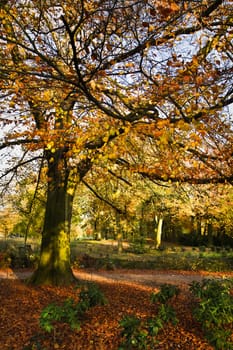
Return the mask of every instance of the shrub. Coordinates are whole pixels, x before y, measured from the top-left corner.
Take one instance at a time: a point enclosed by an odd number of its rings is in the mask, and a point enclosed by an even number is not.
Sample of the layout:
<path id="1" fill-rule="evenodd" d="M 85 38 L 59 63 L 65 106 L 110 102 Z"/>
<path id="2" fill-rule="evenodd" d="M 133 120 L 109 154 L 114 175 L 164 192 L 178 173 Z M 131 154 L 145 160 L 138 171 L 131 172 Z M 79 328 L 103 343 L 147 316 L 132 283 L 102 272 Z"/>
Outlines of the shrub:
<path id="1" fill-rule="evenodd" d="M 191 292 L 199 299 L 198 306 L 193 311 L 194 317 L 200 322 L 208 340 L 218 350 L 228 350 L 233 349 L 233 344 L 230 340 L 231 331 L 228 331 L 233 323 L 233 297 L 231 293 L 231 289 L 233 285 L 233 280 L 222 280 L 224 281 L 216 280 L 206 279 L 201 282 L 197 282 L 193 281 L 190 287 Z"/>
<path id="2" fill-rule="evenodd" d="M 89 283 L 87 286 L 83 287 L 80 293 L 80 302 L 82 303 L 86 303 L 89 307 L 93 307 L 97 305 L 106 305 L 107 301 L 107 300 L 103 293 L 96 284 L 92 283 Z"/>
<path id="3" fill-rule="evenodd" d="M 128 315 L 123 318 L 119 323 L 120 325 L 123 329 L 121 333 L 123 337 L 123 341 L 120 346 L 118 350 L 131 349 L 147 349 L 148 343 L 148 332 L 147 328 L 141 320 L 134 316 Z"/>
<path id="4" fill-rule="evenodd" d="M 160 322 L 161 324 L 170 322 L 174 325 L 176 325 L 178 322 L 178 320 L 176 316 L 176 313 L 172 306 L 166 304 L 162 304 L 159 309 L 158 313 L 158 317 L 157 318 Z"/>
<path id="5" fill-rule="evenodd" d="M 81 325 L 81 319 L 86 311 L 91 307 L 98 305 L 104 305 L 108 302 L 101 290 L 95 284 L 91 283 L 82 288 L 79 296 L 80 298 L 79 302 L 75 302 L 73 299 L 69 298 L 64 301 L 62 305 L 50 304 L 43 309 L 40 316 L 40 327 L 44 330 L 49 333 L 56 328 L 56 324 L 60 322 L 66 323 L 73 329 L 79 330 Z"/>
<path id="6" fill-rule="evenodd" d="M 47 332 L 51 332 L 54 328 L 56 324 L 56 323 L 61 322 L 68 323 L 72 329 L 80 329 L 79 312 L 80 311 L 73 299 L 67 299 L 62 305 L 50 304 L 43 309 L 40 318 L 39 323 L 40 321 L 40 327 Z"/>
<path id="7" fill-rule="evenodd" d="M 152 293 L 151 296 L 151 302 L 154 303 L 158 302 L 163 304 L 173 297 L 178 295 L 180 291 L 180 290 L 177 286 L 168 284 L 162 284 L 160 287 L 160 291 L 157 293 Z"/>

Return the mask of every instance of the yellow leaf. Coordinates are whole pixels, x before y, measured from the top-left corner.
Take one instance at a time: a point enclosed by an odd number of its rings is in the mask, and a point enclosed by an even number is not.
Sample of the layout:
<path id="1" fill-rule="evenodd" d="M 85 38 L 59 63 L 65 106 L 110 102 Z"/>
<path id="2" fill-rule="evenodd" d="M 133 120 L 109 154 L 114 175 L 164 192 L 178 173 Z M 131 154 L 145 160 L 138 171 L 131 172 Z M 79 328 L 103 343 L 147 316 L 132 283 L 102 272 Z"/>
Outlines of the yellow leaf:
<path id="1" fill-rule="evenodd" d="M 53 140 L 52 142 L 51 140 L 47 145 L 47 149 L 49 150 L 53 148 L 54 144 Z"/>
<path id="2" fill-rule="evenodd" d="M 163 133 L 163 131 L 161 130 L 156 130 L 153 132 L 153 136 L 157 138 L 158 137 L 160 137 Z"/>
<path id="3" fill-rule="evenodd" d="M 125 65 L 125 67 L 130 68 L 130 67 L 134 67 L 134 63 L 132 62 L 127 62 Z"/>
<path id="4" fill-rule="evenodd" d="M 178 5 L 174 2 L 173 1 L 170 5 L 170 9 L 173 11 L 178 11 L 180 9 Z"/>
<path id="5" fill-rule="evenodd" d="M 163 128 L 169 124 L 169 121 L 166 119 L 162 119 L 158 121 L 157 124 L 158 128 Z"/>
<path id="6" fill-rule="evenodd" d="M 109 136 L 104 136 L 102 140 L 106 143 L 108 142 L 109 138 Z"/>
<path id="7" fill-rule="evenodd" d="M 199 63 L 197 57 L 193 57 L 192 62 L 193 63 L 192 66 L 194 67 L 198 67 Z"/>
<path id="8" fill-rule="evenodd" d="M 96 89 L 96 82 L 95 81 L 91 81 L 90 83 L 90 87 L 94 90 Z"/>

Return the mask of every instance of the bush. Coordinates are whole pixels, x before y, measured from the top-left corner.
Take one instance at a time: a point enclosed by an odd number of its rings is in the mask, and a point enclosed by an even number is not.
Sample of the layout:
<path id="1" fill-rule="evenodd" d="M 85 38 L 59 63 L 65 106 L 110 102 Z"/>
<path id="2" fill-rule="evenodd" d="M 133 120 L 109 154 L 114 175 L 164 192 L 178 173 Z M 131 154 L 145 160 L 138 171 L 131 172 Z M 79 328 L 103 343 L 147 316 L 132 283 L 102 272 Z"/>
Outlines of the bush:
<path id="1" fill-rule="evenodd" d="M 91 283 L 86 286 L 82 287 L 81 291 L 79 295 L 79 302 L 75 302 L 73 299 L 69 298 L 64 301 L 62 305 L 50 304 L 43 309 L 40 316 L 40 327 L 44 330 L 49 333 L 56 328 L 56 324 L 61 322 L 66 323 L 73 329 L 79 330 L 81 325 L 81 319 L 86 311 L 91 307 L 98 305 L 105 305 L 107 302 L 107 300 L 102 292 L 97 285 Z"/>
<path id="2" fill-rule="evenodd" d="M 90 307 L 93 307 L 97 305 L 105 305 L 107 304 L 107 300 L 103 293 L 96 284 L 92 283 L 90 283 L 82 289 L 79 296 L 80 296 L 80 302 L 85 303 Z"/>
<path id="3" fill-rule="evenodd" d="M 191 292 L 199 299 L 198 305 L 193 312 L 195 318 L 200 322 L 208 340 L 218 350 L 228 350 L 233 349 L 233 344 L 230 340 L 231 333 L 230 329 L 233 323 L 233 296 L 231 293 L 231 289 L 233 286 L 233 280 L 222 280 L 224 281 L 216 280 L 206 279 L 201 282 L 197 282 L 193 281 L 190 287 Z"/>
<path id="4" fill-rule="evenodd" d="M 162 284 L 160 287 L 160 291 L 157 293 L 152 293 L 151 295 L 151 299 L 152 303 L 154 303 L 158 302 L 164 304 L 170 299 L 173 297 L 178 295 L 180 291 L 180 290 L 177 286 L 168 284 Z"/>
<path id="5" fill-rule="evenodd" d="M 147 349 L 148 341 L 148 332 L 142 321 L 136 317 L 132 315 L 133 316 L 129 315 L 123 318 L 119 323 L 122 328 L 123 328 L 121 334 L 123 338 L 123 342 L 119 348 L 119 350 L 128 349 Z"/>
<path id="6" fill-rule="evenodd" d="M 40 327 L 47 332 L 51 332 L 54 328 L 56 324 L 56 323 L 61 322 L 67 323 L 70 325 L 71 329 L 80 329 L 80 321 L 79 319 L 80 315 L 80 311 L 73 299 L 67 299 L 61 306 L 54 304 L 50 304 L 42 310 L 42 314 L 41 312 L 39 323 L 40 321 Z"/>

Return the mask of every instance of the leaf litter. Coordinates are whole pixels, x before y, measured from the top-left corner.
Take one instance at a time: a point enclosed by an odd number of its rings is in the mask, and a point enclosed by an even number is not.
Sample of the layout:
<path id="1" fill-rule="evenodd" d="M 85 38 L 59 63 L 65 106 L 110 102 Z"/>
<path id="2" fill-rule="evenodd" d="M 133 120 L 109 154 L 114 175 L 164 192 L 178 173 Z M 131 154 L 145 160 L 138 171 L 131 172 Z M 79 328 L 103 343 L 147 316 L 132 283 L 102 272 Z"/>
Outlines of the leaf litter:
<path id="1" fill-rule="evenodd" d="M 71 330 L 67 324 L 58 324 L 55 332 L 47 333 L 40 328 L 39 323 L 40 314 L 44 307 L 51 303 L 60 304 L 69 297 L 78 300 L 79 287 L 35 287 L 29 286 L 19 279 L 0 279 L 0 350 L 49 350 L 53 349 L 76 350 L 118 350 L 122 339 L 119 322 L 125 315 L 135 315 L 143 320 L 156 314 L 156 306 L 150 303 L 150 293 L 158 291 L 159 285 L 140 282 L 134 282 L 132 277 L 127 279 L 127 274 L 131 276 L 130 272 L 114 271 L 113 279 L 101 278 L 101 272 L 96 282 L 92 273 L 91 278 L 101 289 L 108 300 L 108 304 L 103 306 L 95 306 L 87 311 L 81 323 L 81 330 Z M 158 345 L 153 346 L 153 349 L 164 350 L 194 350 L 198 349 L 209 350 L 213 349 L 205 339 L 200 326 L 194 319 L 191 313 L 194 303 L 193 298 L 187 287 L 187 283 L 179 283 L 182 292 L 171 302 L 176 311 L 179 322 L 176 326 L 169 324 L 157 335 Z M 145 271 L 134 271 L 133 274 L 147 275 Z M 115 278 L 117 274 L 126 276 L 124 280 Z M 79 271 L 80 276 L 85 279 L 86 272 Z M 109 272 L 102 272 L 103 277 L 109 274 Z M 192 271 L 188 275 L 192 275 Z"/>

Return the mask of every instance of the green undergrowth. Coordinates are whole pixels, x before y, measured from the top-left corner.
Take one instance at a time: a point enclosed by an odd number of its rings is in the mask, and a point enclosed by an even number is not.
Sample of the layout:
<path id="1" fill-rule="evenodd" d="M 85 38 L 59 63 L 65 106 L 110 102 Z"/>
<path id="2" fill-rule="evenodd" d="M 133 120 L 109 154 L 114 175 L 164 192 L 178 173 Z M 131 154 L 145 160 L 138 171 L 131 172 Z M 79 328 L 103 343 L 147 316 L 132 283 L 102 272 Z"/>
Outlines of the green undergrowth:
<path id="1" fill-rule="evenodd" d="M 107 241 L 96 241 L 80 242 L 74 241 L 71 244 L 72 267 L 77 268 L 83 267 L 86 268 L 92 268 L 112 270 L 116 268 L 135 269 L 180 270 L 195 271 L 224 272 L 233 270 L 233 252 L 231 247 L 213 247 L 209 248 L 204 246 L 196 247 L 174 246 L 163 246 L 158 250 L 152 249 L 147 246 L 140 255 L 129 247 L 124 249 L 121 254 L 117 254 L 117 249 L 116 242 L 111 244 Z M 13 268 L 36 267 L 39 257 L 38 245 L 34 242 L 29 242 L 33 250 L 29 254 L 24 252 L 22 239 L 16 240 L 0 240 L 0 268 L 5 268 L 9 267 Z"/>
<path id="2" fill-rule="evenodd" d="M 220 280 L 216 279 L 205 279 L 201 282 L 193 281 L 190 285 L 190 291 L 195 299 L 194 307 L 191 311 L 195 319 L 200 323 L 207 341 L 212 345 L 214 350 L 233 350 L 232 334 L 233 332 L 233 297 L 232 293 L 233 285 L 233 279 Z M 157 336 L 160 331 L 170 323 L 176 326 L 179 322 L 175 310 L 169 302 L 180 293 L 180 289 L 176 286 L 167 284 L 162 284 L 159 293 L 151 293 L 151 300 L 152 304 L 157 304 L 158 308 L 153 317 L 149 319 L 141 319 L 133 315 L 125 315 L 119 322 L 121 329 L 122 342 L 118 350 L 152 349 L 159 344 Z"/>
<path id="3" fill-rule="evenodd" d="M 197 303 L 193 310 L 193 314 L 196 319 L 201 325 L 205 335 L 210 344 L 213 345 L 215 350 L 232 350 L 233 348 L 232 336 L 233 328 L 233 297 L 232 293 L 233 283 L 233 279 L 219 280 L 205 279 L 201 282 L 193 281 L 190 286 L 190 291 L 194 294 L 197 299 Z"/>
<path id="4" fill-rule="evenodd" d="M 73 258 L 73 267 L 82 267 L 87 268 L 91 267 L 107 269 L 123 268 L 128 269 L 138 269 L 177 270 L 197 271 L 204 270 L 202 271 L 217 272 L 232 271 L 233 267 L 233 255 L 224 256 L 220 255 L 216 257 L 196 255 L 197 256 L 188 256 L 182 253 L 173 255 L 162 253 L 159 255 L 150 256 L 144 255 L 139 257 L 124 255 L 118 257 L 106 256 L 100 256 L 85 254 L 85 256 Z"/>
<path id="5" fill-rule="evenodd" d="M 121 331 L 122 341 L 118 350 L 130 350 L 153 349 L 154 346 L 159 343 L 156 337 L 162 328 L 163 329 L 169 322 L 175 326 L 179 322 L 174 309 L 170 304 L 170 301 L 180 293 L 180 289 L 176 286 L 171 285 L 167 284 L 161 284 L 159 293 L 151 293 L 151 304 L 157 304 L 158 310 L 152 318 L 145 319 L 141 319 L 133 315 L 126 315 L 120 320 L 119 325 L 121 327 Z"/>
<path id="6" fill-rule="evenodd" d="M 73 329 L 80 330 L 81 326 L 81 321 L 83 316 L 88 309 L 97 305 L 103 305 L 107 304 L 107 300 L 102 292 L 96 284 L 92 283 L 88 283 L 81 287 L 79 294 L 79 298 L 78 302 L 77 302 L 70 298 L 66 299 L 61 305 L 54 304 L 50 304 L 43 309 L 40 318 L 40 327 L 45 331 L 49 333 L 56 328 L 56 324 L 60 322 L 66 323 Z"/>
<path id="7" fill-rule="evenodd" d="M 73 267 L 92 267 L 108 269 L 120 268 L 133 269 L 160 269 L 167 270 L 171 269 L 176 270 L 182 270 L 195 271 L 204 270 L 214 272 L 233 271 L 233 252 L 231 247 L 213 247 L 209 248 L 205 246 L 196 247 L 174 246 L 163 246 L 159 249 L 153 249 L 148 246 L 143 247 L 143 252 L 134 251 L 134 246 L 132 247 L 125 248 L 121 254 L 117 254 L 117 246 L 104 241 L 90 241 L 86 242 L 73 242 L 71 248 Z"/>
<path id="8" fill-rule="evenodd" d="M 39 323 L 42 333 L 41 332 L 32 336 L 28 345 L 23 348 L 23 350 L 50 350 L 41 346 L 42 342 L 48 337 L 51 338 L 54 345 L 54 349 L 58 349 L 58 343 L 62 330 L 61 325 L 66 324 L 69 326 L 72 331 L 80 332 L 81 326 L 86 313 L 89 309 L 98 305 L 106 305 L 108 301 L 103 293 L 99 287 L 94 283 L 84 283 L 81 285 L 79 285 L 77 289 L 78 301 L 71 298 L 66 298 L 63 302 L 59 304 L 55 303 L 48 304 L 42 311 L 39 318 Z"/>

